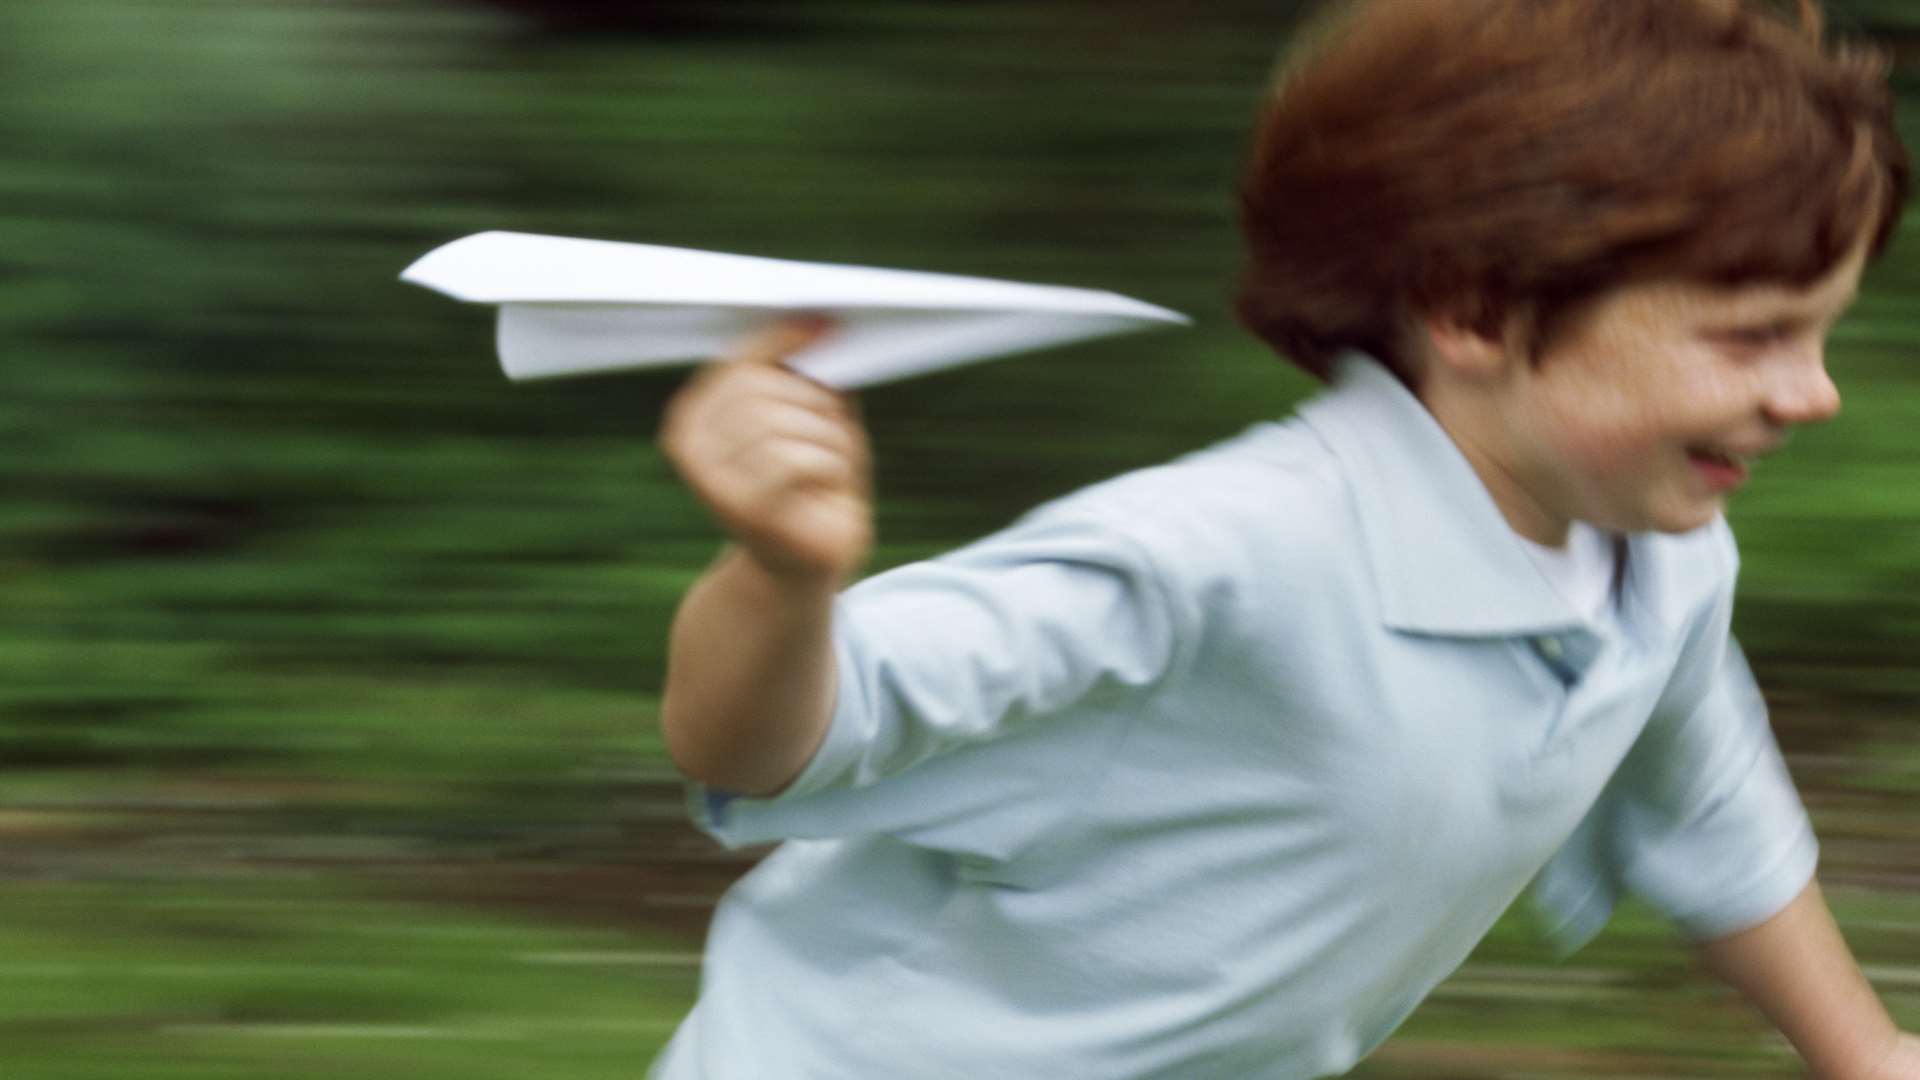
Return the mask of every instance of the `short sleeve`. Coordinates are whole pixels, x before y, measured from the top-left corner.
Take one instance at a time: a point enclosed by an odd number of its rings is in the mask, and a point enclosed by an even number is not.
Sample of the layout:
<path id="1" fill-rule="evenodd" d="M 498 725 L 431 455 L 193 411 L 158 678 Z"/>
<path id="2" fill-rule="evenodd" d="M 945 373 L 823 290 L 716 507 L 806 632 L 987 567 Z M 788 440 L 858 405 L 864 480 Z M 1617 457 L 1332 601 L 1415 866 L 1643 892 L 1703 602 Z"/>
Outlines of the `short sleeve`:
<path id="1" fill-rule="evenodd" d="M 1163 575 L 1139 540 L 1095 514 L 1057 506 L 1043 508 L 1007 530 L 947 555 L 877 575 L 848 590 L 836 603 L 833 623 L 839 693 L 825 741 L 793 783 L 773 799 L 741 798 L 694 784 L 689 803 L 697 824 L 727 845 L 869 833 L 927 833 L 969 816 L 1019 833 L 1039 823 L 1022 819 L 1093 766 L 1113 735 L 1099 723 L 1159 684 L 1175 666 L 1184 635 Z M 979 765 L 960 773 L 946 759 L 963 755 Z M 987 757 L 985 748 L 1017 742 L 1019 751 Z"/>
<path id="2" fill-rule="evenodd" d="M 1762 696 L 1738 645 L 1729 639 L 1710 690 L 1691 716 L 1671 732 L 1660 731 L 1636 752 L 1649 760 L 1628 762 L 1630 783 L 1621 805 L 1617 847 L 1626 886 L 1661 910 L 1692 940 L 1710 940 L 1755 926 L 1783 910 L 1814 876 L 1818 848 L 1811 825 L 1770 728 Z"/>
<path id="3" fill-rule="evenodd" d="M 1620 896 L 1629 891 L 1650 903 L 1693 941 L 1711 940 L 1757 925 L 1782 910 L 1813 878 L 1818 844 L 1769 725 L 1766 706 L 1745 658 L 1729 634 L 1731 587 L 1697 631 L 1690 660 L 1699 667 L 1677 674 L 1678 700 L 1653 718 L 1591 813 L 1535 883 L 1535 899 L 1549 915 L 1549 934 L 1564 952 L 1576 950 L 1600 930 Z"/>

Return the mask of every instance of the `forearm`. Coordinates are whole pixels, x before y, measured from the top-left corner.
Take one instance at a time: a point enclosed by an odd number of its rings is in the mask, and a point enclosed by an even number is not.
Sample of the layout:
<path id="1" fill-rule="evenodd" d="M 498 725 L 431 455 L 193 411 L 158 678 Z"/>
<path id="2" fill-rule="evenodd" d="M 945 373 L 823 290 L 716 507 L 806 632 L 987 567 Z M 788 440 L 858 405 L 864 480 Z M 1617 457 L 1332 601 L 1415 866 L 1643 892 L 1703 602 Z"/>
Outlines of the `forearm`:
<path id="1" fill-rule="evenodd" d="M 835 580 L 824 577 L 799 579 L 772 575 L 739 547 L 730 547 L 688 592 L 672 624 L 662 722 L 668 750 L 677 767 L 690 778 L 737 794 L 775 794 L 800 773 L 823 739 L 831 717 L 837 685 L 831 631 Z"/>
<path id="2" fill-rule="evenodd" d="M 1749 998 L 1794 1045 L 1819 1080 L 1853 1080 L 1875 1076 L 1900 1035 L 1858 966 L 1833 919 L 1816 882 L 1812 882 L 1788 907 L 1760 926 L 1698 946 L 1709 969 Z"/>

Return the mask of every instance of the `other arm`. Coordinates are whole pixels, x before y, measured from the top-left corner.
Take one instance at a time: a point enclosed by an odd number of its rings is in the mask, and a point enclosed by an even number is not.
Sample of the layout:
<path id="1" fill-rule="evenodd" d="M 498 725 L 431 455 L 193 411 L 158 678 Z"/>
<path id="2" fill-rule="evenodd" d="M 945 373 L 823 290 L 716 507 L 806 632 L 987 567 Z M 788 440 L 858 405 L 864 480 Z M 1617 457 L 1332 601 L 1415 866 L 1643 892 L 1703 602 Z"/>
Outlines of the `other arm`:
<path id="1" fill-rule="evenodd" d="M 1859 968 L 1838 929 L 1816 881 L 1810 883 L 1784 910 L 1757 926 L 1697 946 L 1708 968 L 1751 1000 L 1794 1045 L 1819 1080 L 1920 1080 L 1920 1039 L 1900 1033 Z"/>

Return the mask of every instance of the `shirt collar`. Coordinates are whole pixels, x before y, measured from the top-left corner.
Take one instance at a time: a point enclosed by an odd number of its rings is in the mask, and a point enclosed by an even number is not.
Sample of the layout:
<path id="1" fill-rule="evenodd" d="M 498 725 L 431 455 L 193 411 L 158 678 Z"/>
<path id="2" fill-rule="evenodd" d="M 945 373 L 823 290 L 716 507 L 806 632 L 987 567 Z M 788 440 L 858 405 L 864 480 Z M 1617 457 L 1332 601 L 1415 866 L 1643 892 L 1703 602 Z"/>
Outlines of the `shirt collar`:
<path id="1" fill-rule="evenodd" d="M 1386 367 L 1361 354 L 1349 354 L 1337 364 L 1332 389 L 1300 406 L 1298 415 L 1329 447 L 1352 480 L 1351 488 L 1360 524 L 1362 548 L 1380 596 L 1383 623 L 1394 630 L 1442 636 L 1507 637 L 1585 629 L 1585 620 L 1554 590 L 1528 556 L 1469 462 L 1424 405 Z"/>

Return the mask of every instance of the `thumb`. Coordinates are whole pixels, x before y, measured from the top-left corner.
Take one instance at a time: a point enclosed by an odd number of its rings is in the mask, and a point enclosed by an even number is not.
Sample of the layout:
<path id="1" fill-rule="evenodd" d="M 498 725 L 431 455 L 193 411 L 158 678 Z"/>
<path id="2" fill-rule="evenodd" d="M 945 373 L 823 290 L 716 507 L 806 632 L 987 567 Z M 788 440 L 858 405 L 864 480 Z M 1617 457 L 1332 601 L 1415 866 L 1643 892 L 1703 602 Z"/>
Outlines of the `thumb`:
<path id="1" fill-rule="evenodd" d="M 830 331 L 833 325 L 832 320 L 820 314 L 790 314 L 742 339 L 729 353 L 729 360 L 764 365 L 777 365 Z"/>

